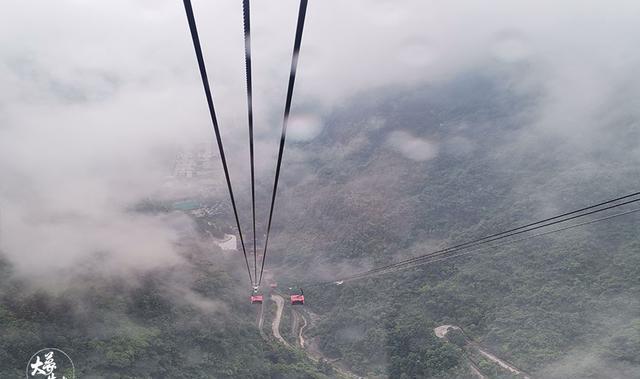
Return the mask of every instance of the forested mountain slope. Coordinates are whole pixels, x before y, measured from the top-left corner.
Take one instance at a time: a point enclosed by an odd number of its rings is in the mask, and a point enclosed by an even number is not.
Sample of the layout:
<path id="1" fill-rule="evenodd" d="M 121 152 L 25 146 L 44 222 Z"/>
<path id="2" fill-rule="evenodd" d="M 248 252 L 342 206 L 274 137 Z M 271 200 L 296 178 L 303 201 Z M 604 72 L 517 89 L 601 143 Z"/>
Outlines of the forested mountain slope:
<path id="1" fill-rule="evenodd" d="M 75 282 L 91 284 L 63 286 L 59 289 L 53 284 L 47 288 L 35 289 L 29 281 L 15 279 L 7 262 L 0 260 L 0 351 L 0 378 L 22 378 L 30 355 L 45 347 L 59 347 L 73 358 L 77 378 L 328 378 L 311 363 L 295 352 L 282 348 L 278 344 L 265 342 L 260 336 L 255 321 L 257 308 L 248 304 L 246 291 L 241 291 L 237 284 L 239 279 L 233 275 L 237 257 L 233 256 L 226 262 L 219 257 L 222 252 L 189 245 L 184 263 L 135 276 L 110 276 L 102 270 L 98 256 L 67 275 Z"/>
<path id="2" fill-rule="evenodd" d="M 359 375 L 398 378 L 473 378 L 463 362 L 462 350 L 435 337 L 432 328 L 444 324 L 460 325 L 475 340 L 538 378 L 627 378 L 640 376 L 640 219 L 634 215 L 455 259 L 337 286 L 316 286 L 312 284 L 496 232 L 638 190 L 640 129 L 633 119 L 602 117 L 602 127 L 577 135 L 540 126 L 539 90 L 515 86 L 507 72 L 476 71 L 442 83 L 406 88 L 384 88 L 352 99 L 325 117 L 323 131 L 313 140 L 288 144 L 267 266 L 282 288 L 291 283 L 304 287 L 308 307 L 320 317 L 308 330 L 326 357 L 338 359 Z M 72 285 L 37 290 L 29 280 L 12 275 L 12 265 L 0 260 L 0 377 L 19 377 L 30 354 L 46 346 L 62 346 L 76 361 L 79 377 L 134 378 L 252 377 L 259 378 L 322 378 L 327 376 L 301 355 L 263 341 L 255 325 L 256 311 L 248 303 L 241 256 L 225 256 L 218 250 L 199 244 L 196 236 L 186 240 L 181 263 L 128 276 L 110 275 L 101 266 L 100 255 L 89 257 L 65 274 Z M 231 214 L 219 215 L 219 227 L 231 219 Z M 267 204 L 266 191 L 260 191 L 258 204 Z M 496 370 L 494 377 L 510 377 Z"/>
<path id="3" fill-rule="evenodd" d="M 535 88 L 517 88 L 506 72 L 473 72 L 446 83 L 416 88 L 398 88 L 367 94 L 345 105 L 326 120 L 324 132 L 312 142 L 295 144 L 287 151 L 289 170 L 283 188 L 273 256 L 290 280 L 305 283 L 329 279 L 496 232 L 638 190 L 640 129 L 633 119 L 603 118 L 599 128 L 571 135 L 559 124 L 555 130 L 539 126 L 541 100 Z M 640 244 L 638 215 L 629 215 L 619 219 L 487 251 L 475 255 L 338 286 L 308 287 L 309 306 L 325 318 L 316 333 L 326 354 L 347 360 L 357 373 L 399 377 L 457 376 L 460 354 L 432 336 L 432 327 L 443 324 L 458 324 L 479 341 L 530 372 L 546 378 L 626 378 L 640 375 Z"/>

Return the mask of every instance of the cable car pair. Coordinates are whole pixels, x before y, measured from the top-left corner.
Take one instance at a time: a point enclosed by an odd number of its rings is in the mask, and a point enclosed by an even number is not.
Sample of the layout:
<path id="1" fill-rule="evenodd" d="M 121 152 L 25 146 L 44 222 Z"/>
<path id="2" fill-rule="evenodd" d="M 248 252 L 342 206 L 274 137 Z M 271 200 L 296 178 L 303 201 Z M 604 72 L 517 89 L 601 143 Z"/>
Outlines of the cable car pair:
<path id="1" fill-rule="evenodd" d="M 304 305 L 305 300 L 302 288 L 295 290 L 290 288 L 290 301 L 291 305 Z M 259 291 L 255 286 L 250 298 L 251 304 L 263 304 L 263 294 L 259 292 Z"/>

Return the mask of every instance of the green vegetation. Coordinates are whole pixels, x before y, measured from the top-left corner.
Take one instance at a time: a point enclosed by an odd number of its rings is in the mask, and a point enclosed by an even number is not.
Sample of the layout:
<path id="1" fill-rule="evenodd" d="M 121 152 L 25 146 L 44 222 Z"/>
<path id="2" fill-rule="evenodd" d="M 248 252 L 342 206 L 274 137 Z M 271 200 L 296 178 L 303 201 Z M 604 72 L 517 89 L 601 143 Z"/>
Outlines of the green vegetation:
<path id="1" fill-rule="evenodd" d="M 223 271 L 202 263 L 207 260 L 205 253 L 191 255 L 192 262 L 184 266 L 147 274 L 138 280 L 100 277 L 78 279 L 84 283 L 92 283 L 86 288 L 74 288 L 58 292 L 32 291 L 26 283 L 3 276 L 0 283 L 0 378 L 22 378 L 29 356 L 42 348 L 52 346 L 61 348 L 71 356 L 77 368 L 76 377 L 89 378 L 292 378 L 326 378 L 315 365 L 300 355 L 287 350 L 274 343 L 266 343 L 261 339 L 255 324 L 255 309 L 246 304 L 246 294 L 239 296 L 234 288 L 235 281 Z M 180 284 L 190 283 L 182 289 L 183 293 L 173 293 Z M 10 267 L 2 261 L 0 269 L 4 271 Z"/>
<path id="2" fill-rule="evenodd" d="M 293 153 L 286 156 L 268 266 L 279 283 L 298 283 L 304 288 L 307 307 L 320 317 L 308 331 L 329 360 L 337 359 L 356 373 L 373 377 L 458 379 L 475 377 L 469 368 L 463 342 L 452 333 L 452 343 L 436 338 L 432 328 L 445 324 L 460 325 L 470 337 L 504 359 L 541 379 L 640 378 L 640 220 L 637 215 L 481 252 L 468 256 L 341 285 L 315 286 L 311 284 L 492 233 L 637 190 L 640 158 L 629 150 L 590 146 L 568 152 L 566 140 L 527 135 L 535 116 L 536 93 L 515 90 L 505 73 L 472 74 L 435 87 L 385 90 L 388 95 L 367 94 L 327 118 L 324 133 L 311 143 L 293 144 L 287 150 L 304 149 L 309 158 L 301 163 Z M 62 291 L 37 291 L 10 276 L 8 263 L 0 263 L 0 377 L 19 377 L 29 356 L 44 346 L 60 346 L 76 360 L 79 377 L 132 378 L 320 378 L 331 376 L 328 362 L 312 363 L 302 355 L 261 339 L 255 325 L 255 308 L 246 303 L 247 293 L 235 289 L 246 279 L 233 275 L 241 260 L 214 265 L 204 252 L 189 252 L 185 266 L 149 273 L 134 280 L 103 276 L 97 271 L 76 279 L 83 287 Z M 420 161 L 410 160 L 388 141 L 391 131 L 401 130 L 439 146 L 434 159 Z M 480 369 L 493 379 L 514 377 L 483 358 L 473 355 Z M 197 221 L 200 231 L 217 228 L 216 236 L 226 230 L 212 217 Z M 621 146 L 640 139 L 630 126 L 622 138 L 611 137 Z M 165 211 L 170 207 L 149 201 L 141 206 L 145 212 Z M 286 311 L 281 329 L 288 338 L 291 319 Z"/>
<path id="3" fill-rule="evenodd" d="M 307 177 L 285 177 L 282 210 L 287 222 L 280 222 L 274 248 L 296 254 L 272 254 L 283 266 L 299 268 L 286 272 L 314 275 L 320 281 L 475 238 L 637 190 L 640 158 L 629 150 L 606 149 L 602 146 L 581 146 L 581 151 L 566 151 L 566 141 L 529 138 L 520 144 L 536 101 L 535 95 L 515 92 L 501 75 L 471 75 L 445 86 L 396 92 L 395 96 L 366 95 L 329 119 L 321 140 L 299 147 L 315 158 Z M 432 327 L 444 324 L 460 325 L 475 339 L 509 362 L 543 378 L 564 378 L 632 377 L 640 375 L 640 365 L 637 359 L 640 286 L 640 243 L 637 214 L 575 230 L 484 251 L 468 256 L 339 286 L 305 287 L 309 307 L 323 318 L 313 331 L 327 356 L 343 359 L 357 374 L 420 377 L 460 377 L 461 353 L 432 337 Z M 416 137 L 436 142 L 441 149 L 433 160 L 410 161 L 386 141 L 393 130 L 403 130 Z M 377 129 L 371 128 L 371 117 L 382 118 Z M 635 132 L 618 128 L 620 135 Z"/>

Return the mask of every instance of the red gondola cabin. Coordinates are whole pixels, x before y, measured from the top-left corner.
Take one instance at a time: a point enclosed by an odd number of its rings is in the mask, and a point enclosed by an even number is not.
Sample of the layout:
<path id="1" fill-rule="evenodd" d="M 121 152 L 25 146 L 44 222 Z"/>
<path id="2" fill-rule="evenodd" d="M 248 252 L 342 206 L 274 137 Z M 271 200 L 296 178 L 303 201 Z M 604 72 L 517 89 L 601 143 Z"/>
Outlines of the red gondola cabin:
<path id="1" fill-rule="evenodd" d="M 255 295 L 251 295 L 251 303 L 254 304 L 262 304 L 263 302 L 263 295 L 261 294 L 253 294 Z"/>
<path id="2" fill-rule="evenodd" d="M 302 288 L 298 287 L 289 287 L 289 293 L 290 297 L 291 305 L 304 305 L 304 293 Z"/>
<path id="3" fill-rule="evenodd" d="M 291 304 L 294 305 L 304 305 L 304 295 L 292 295 L 290 296 Z"/>

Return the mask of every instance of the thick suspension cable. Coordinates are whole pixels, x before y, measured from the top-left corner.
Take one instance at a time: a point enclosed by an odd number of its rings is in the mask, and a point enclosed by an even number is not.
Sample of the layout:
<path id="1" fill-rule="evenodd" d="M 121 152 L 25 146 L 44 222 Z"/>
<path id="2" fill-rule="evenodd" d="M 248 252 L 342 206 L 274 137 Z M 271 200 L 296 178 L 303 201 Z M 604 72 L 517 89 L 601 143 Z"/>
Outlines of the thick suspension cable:
<path id="1" fill-rule="evenodd" d="M 285 144 L 286 134 L 292 100 L 297 68 L 298 59 L 301 43 L 308 0 L 301 0 L 298 15 L 290 73 L 286 98 L 284 114 L 277 162 L 275 176 L 272 193 L 270 209 L 264 247 L 262 259 L 261 268 L 258 285 L 261 283 L 267 254 L 269 237 L 270 233 L 274 208 L 283 155 Z"/>
<path id="2" fill-rule="evenodd" d="M 243 17 L 244 35 L 245 57 L 246 84 L 247 90 L 248 127 L 249 129 L 249 147 L 250 153 L 251 187 L 252 209 L 253 254 L 254 260 L 254 278 L 257 279 L 257 254 L 256 231 L 255 193 L 255 179 L 254 156 L 254 137 L 253 118 L 252 95 L 251 43 L 250 23 L 250 0 L 243 0 Z"/>
<path id="3" fill-rule="evenodd" d="M 590 215 L 640 201 L 640 198 L 636 198 L 602 208 L 598 208 L 624 199 L 628 199 L 640 195 L 640 193 L 633 194 L 620 197 L 556 216 L 505 231 L 464 243 L 405 260 L 380 267 L 327 283 L 340 282 L 358 279 L 382 272 L 394 269 L 404 268 L 413 264 L 470 248 L 528 232 Z M 591 210 L 582 214 L 586 210 Z M 551 220 L 555 221 L 547 222 Z"/>
<path id="4" fill-rule="evenodd" d="M 249 266 L 242 232 L 239 219 L 225 154 L 214 106 L 210 87 L 196 25 L 194 14 L 190 0 L 183 0 L 193 43 L 204 89 L 211 119 L 215 134 L 227 185 L 234 214 L 239 236 L 250 281 L 252 285 L 254 283 Z"/>

